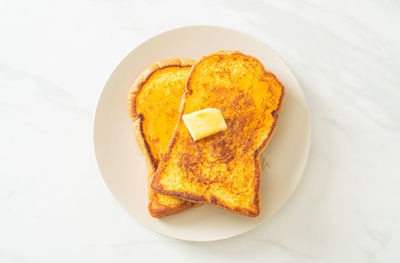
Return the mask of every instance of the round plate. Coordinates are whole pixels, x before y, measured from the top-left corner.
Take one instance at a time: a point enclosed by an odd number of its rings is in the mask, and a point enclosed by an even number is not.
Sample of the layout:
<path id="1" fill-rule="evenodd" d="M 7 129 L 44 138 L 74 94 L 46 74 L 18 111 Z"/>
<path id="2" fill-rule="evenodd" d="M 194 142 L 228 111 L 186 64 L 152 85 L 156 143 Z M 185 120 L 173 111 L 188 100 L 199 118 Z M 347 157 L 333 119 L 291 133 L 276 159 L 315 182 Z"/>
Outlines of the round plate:
<path id="1" fill-rule="evenodd" d="M 112 194 L 133 218 L 149 229 L 167 236 L 183 240 L 200 241 L 220 240 L 240 234 L 250 230 L 264 222 L 281 208 L 292 194 L 298 184 L 307 160 L 310 142 L 310 126 L 308 108 L 300 86 L 293 73 L 280 57 L 263 42 L 253 37 L 235 30 L 213 26 L 189 26 L 165 32 L 149 39 L 129 53 L 116 68 L 109 78 L 98 101 L 94 123 L 94 145 L 97 162 L 102 175 Z M 138 75 L 149 65 L 158 60 L 181 57 L 194 59 L 219 50 L 237 50 L 256 57 L 263 63 L 266 69 L 276 74 L 286 88 L 286 95 L 276 131 L 267 148 L 261 156 L 262 176 L 261 194 L 262 212 L 258 217 L 254 218 L 233 214 L 228 211 L 208 205 L 190 209 L 181 213 L 160 219 L 151 218 L 147 209 L 147 181 L 148 171 L 144 157 L 135 140 L 133 125 L 128 113 L 127 104 L 128 91 Z"/>

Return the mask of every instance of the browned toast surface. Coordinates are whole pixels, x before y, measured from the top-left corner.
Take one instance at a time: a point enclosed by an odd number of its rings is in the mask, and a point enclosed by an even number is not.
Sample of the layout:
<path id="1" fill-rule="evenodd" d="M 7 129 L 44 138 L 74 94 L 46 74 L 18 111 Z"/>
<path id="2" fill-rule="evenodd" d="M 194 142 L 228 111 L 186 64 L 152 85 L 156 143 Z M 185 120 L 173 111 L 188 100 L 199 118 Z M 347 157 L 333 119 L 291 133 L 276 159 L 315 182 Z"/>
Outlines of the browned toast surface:
<path id="1" fill-rule="evenodd" d="M 171 59 L 157 62 L 148 67 L 138 78 L 130 90 L 128 100 L 129 112 L 134 124 L 136 138 L 140 147 L 144 153 L 149 167 L 149 185 L 164 153 L 167 148 L 179 115 L 180 102 L 189 73 L 194 60 L 186 59 Z M 177 213 L 197 205 L 197 204 L 172 197 L 156 193 L 149 186 L 149 200 L 148 207 L 150 214 L 154 217 L 161 217 Z"/>
<path id="2" fill-rule="evenodd" d="M 260 169 L 259 156 L 265 148 L 275 129 L 284 96 L 284 87 L 273 73 L 266 71 L 261 63 L 255 58 L 236 51 L 220 51 L 203 57 L 193 65 L 186 87 L 186 91 L 183 98 L 179 119 L 169 146 L 153 178 L 151 186 L 157 192 L 192 201 L 213 204 L 239 214 L 250 216 L 257 216 L 260 212 Z M 227 130 L 194 142 L 182 120 L 182 115 L 191 113 L 206 108 L 216 108 L 221 110 L 228 127 Z"/>

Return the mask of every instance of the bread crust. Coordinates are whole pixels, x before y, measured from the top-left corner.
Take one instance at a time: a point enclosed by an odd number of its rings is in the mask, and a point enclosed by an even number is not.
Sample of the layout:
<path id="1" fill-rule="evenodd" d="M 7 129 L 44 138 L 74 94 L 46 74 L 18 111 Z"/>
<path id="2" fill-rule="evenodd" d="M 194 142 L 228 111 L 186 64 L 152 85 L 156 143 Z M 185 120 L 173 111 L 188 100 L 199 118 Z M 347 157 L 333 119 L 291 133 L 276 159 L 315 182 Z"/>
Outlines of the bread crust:
<path id="1" fill-rule="evenodd" d="M 176 197 L 185 200 L 202 203 L 209 203 L 228 210 L 235 213 L 251 217 L 255 217 L 259 215 L 261 211 L 260 193 L 261 175 L 260 155 L 266 147 L 276 129 L 277 122 L 279 118 L 279 114 L 281 111 L 285 94 L 285 88 L 276 76 L 272 73 L 268 71 L 263 67 L 264 74 L 270 74 L 280 85 L 282 89 L 282 92 L 280 97 L 278 106 L 272 114 L 274 118 L 274 122 L 266 139 L 261 144 L 259 148 L 255 150 L 254 155 L 255 175 L 256 181 L 255 186 L 255 192 L 256 194 L 253 202 L 257 207 L 257 212 L 244 208 L 232 208 L 227 206 L 220 200 L 214 197 L 208 202 L 202 196 L 188 193 L 165 190 L 160 182 L 160 174 L 163 168 L 161 164 L 167 160 L 170 156 L 172 147 L 176 141 L 176 135 L 179 122 L 182 118 L 185 104 L 185 98 L 193 92 L 189 87 L 192 80 L 193 74 L 192 74 L 196 69 L 200 63 L 209 58 L 214 56 L 227 55 L 233 55 L 237 54 L 254 59 L 259 62 L 257 58 L 244 54 L 238 51 L 225 51 L 221 50 L 202 57 L 193 64 L 186 86 L 186 90 L 182 98 L 179 119 L 168 148 L 163 157 L 160 164 L 160 169 L 157 170 L 153 177 L 151 186 L 156 192 Z"/>
<path id="2" fill-rule="evenodd" d="M 144 154 L 149 168 L 149 174 L 148 178 L 150 186 L 153 175 L 157 169 L 157 164 L 153 155 L 150 149 L 149 143 L 146 139 L 143 129 L 143 124 L 144 116 L 136 111 L 136 100 L 143 86 L 156 71 L 168 67 L 191 67 L 195 61 L 195 60 L 183 58 L 172 59 L 162 60 L 155 63 L 146 68 L 138 77 L 130 89 L 128 97 L 128 109 L 130 116 L 134 123 L 134 130 L 137 142 Z M 156 195 L 149 185 L 149 196 L 148 209 L 151 215 L 158 218 L 175 214 L 185 210 L 200 205 L 195 203 L 186 201 L 177 206 L 171 207 L 159 203 Z"/>

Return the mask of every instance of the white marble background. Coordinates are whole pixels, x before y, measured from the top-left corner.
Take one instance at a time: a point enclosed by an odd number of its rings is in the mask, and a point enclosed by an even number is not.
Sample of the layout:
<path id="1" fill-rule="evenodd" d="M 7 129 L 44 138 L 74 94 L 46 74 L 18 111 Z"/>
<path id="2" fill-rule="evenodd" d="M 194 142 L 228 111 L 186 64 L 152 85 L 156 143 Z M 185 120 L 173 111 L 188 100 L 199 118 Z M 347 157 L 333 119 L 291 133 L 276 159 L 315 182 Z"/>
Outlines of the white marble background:
<path id="1" fill-rule="evenodd" d="M 400 262 L 400 2 L 395 0 L 373 1 L 197 1 L 113 1 L 109 0 L 27 1 L 0 0 L 0 262 L 159 262 L 325 262 Z M 252 34 L 264 41 L 284 58 L 294 71 L 303 88 L 310 107 L 313 131 L 310 158 L 298 190 L 282 210 L 262 226 L 250 232 L 228 240 L 208 243 L 195 243 L 173 240 L 151 232 L 134 221 L 122 210 L 106 188 L 96 167 L 92 146 L 92 121 L 96 100 L 111 71 L 130 50 L 150 36 L 167 29 L 191 24 L 214 24 L 232 27 Z"/>

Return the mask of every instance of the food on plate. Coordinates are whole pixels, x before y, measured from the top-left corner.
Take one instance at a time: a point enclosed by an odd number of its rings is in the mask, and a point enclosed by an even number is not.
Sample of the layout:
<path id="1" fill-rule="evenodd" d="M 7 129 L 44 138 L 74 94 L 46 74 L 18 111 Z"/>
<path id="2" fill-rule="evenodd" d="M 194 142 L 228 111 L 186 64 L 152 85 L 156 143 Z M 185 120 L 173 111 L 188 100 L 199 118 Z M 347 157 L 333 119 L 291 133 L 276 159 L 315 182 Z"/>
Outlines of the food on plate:
<path id="1" fill-rule="evenodd" d="M 194 202 L 212 204 L 236 213 L 252 217 L 258 216 L 260 212 L 260 154 L 264 150 L 275 131 L 285 92 L 283 85 L 273 73 L 265 70 L 261 62 L 255 58 L 236 51 L 221 51 L 202 57 L 194 63 L 188 77 L 180 111 L 176 116 L 177 123 L 168 147 L 153 177 L 151 187 L 159 193 Z M 227 125 L 227 129 L 199 140 L 195 141 L 183 121 L 183 116 L 207 108 L 213 108 L 221 111 Z M 164 129 L 164 123 L 160 120 L 154 125 Z M 137 124 L 140 118 L 135 115 Z"/>
<path id="2" fill-rule="evenodd" d="M 178 58 L 156 62 L 150 66 L 139 76 L 129 92 L 128 100 L 129 112 L 131 117 L 134 122 L 134 126 L 137 142 L 145 155 L 149 170 L 148 178 L 150 183 L 164 153 L 167 148 L 179 115 L 180 102 L 189 73 L 194 60 Z M 148 201 L 148 210 L 153 217 L 161 217 L 174 214 L 198 205 L 194 203 L 156 193 L 149 186 Z"/>

